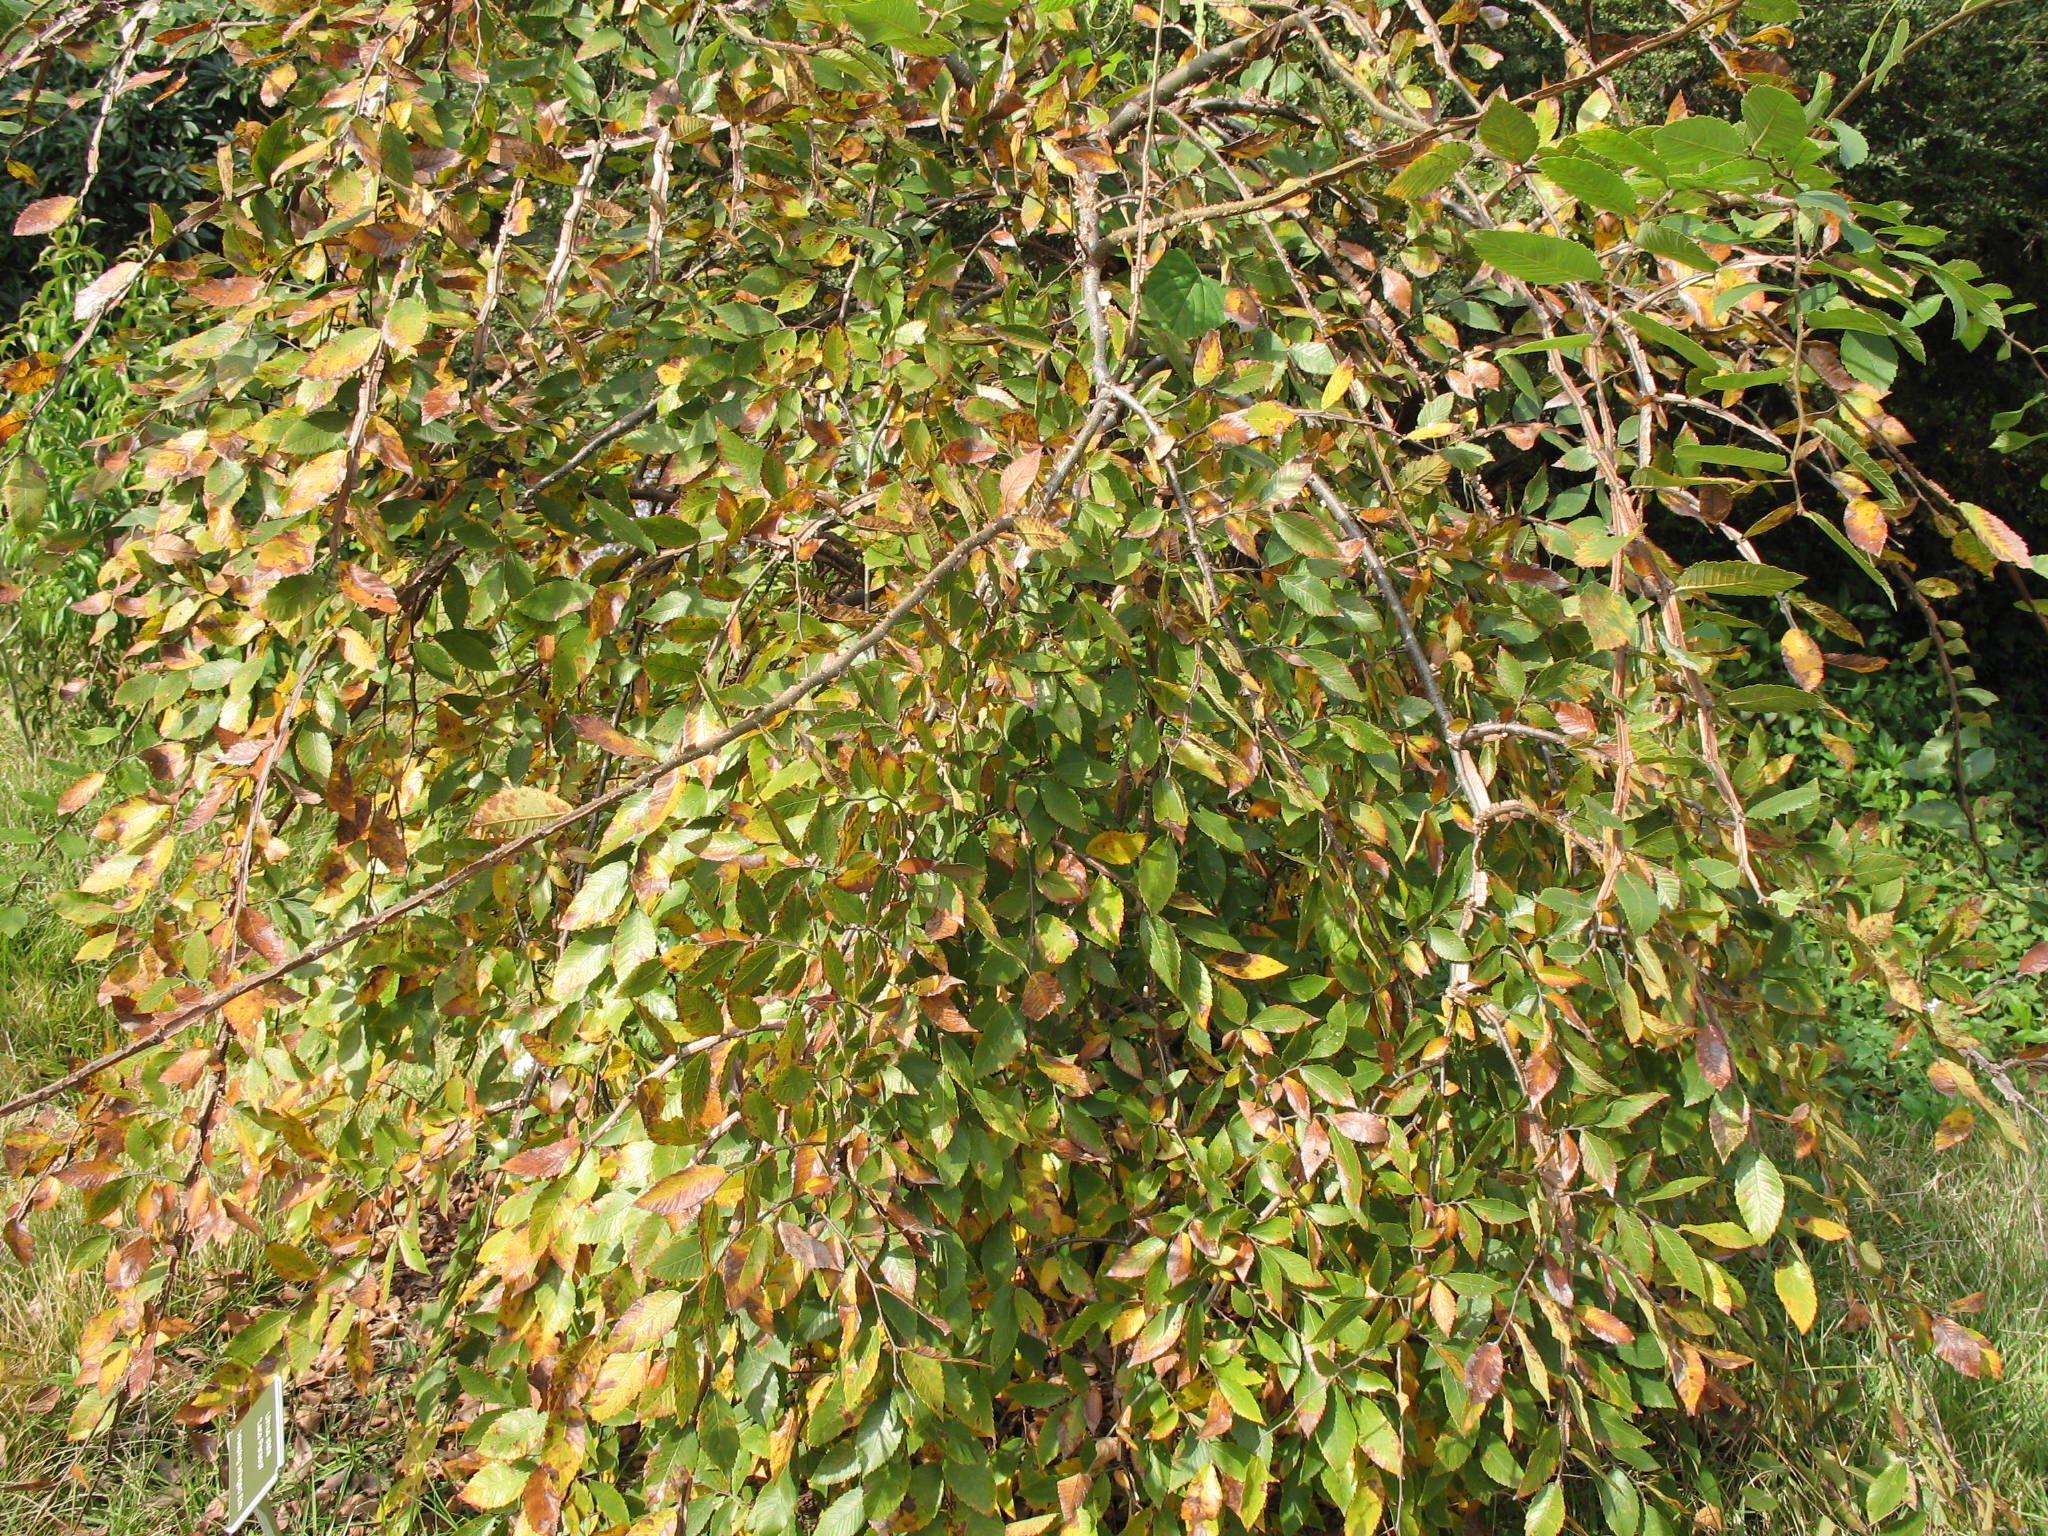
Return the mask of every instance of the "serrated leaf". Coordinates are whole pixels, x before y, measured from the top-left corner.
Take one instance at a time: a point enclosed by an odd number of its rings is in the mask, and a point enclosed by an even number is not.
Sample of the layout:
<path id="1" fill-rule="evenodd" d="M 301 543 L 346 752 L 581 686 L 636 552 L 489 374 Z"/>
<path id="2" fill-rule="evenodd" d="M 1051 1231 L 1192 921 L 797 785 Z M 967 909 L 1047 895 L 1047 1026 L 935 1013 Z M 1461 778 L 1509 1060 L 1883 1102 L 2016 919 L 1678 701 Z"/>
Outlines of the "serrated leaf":
<path id="1" fill-rule="evenodd" d="M 1571 240 L 1532 231 L 1479 231 L 1469 237 L 1473 249 L 1480 258 L 1504 274 L 1541 285 L 1600 281 L 1604 274 L 1598 255 L 1587 247 Z"/>
<path id="2" fill-rule="evenodd" d="M 1789 673 L 1800 688 L 1808 692 L 1817 692 L 1825 678 L 1825 662 L 1817 642 L 1805 630 L 1794 627 L 1786 632 L 1780 643 L 1782 657 Z"/>
<path id="3" fill-rule="evenodd" d="M 1817 1315 L 1817 1297 L 1813 1272 L 1804 1259 L 1795 1258 L 1779 1266 L 1773 1274 L 1774 1289 L 1789 1318 L 1801 1334 L 1810 1333 Z"/>
<path id="4" fill-rule="evenodd" d="M 567 801 L 549 791 L 537 787 L 519 786 L 498 790 L 479 805 L 472 819 L 471 830 L 477 835 L 494 840 L 507 840 L 521 836 L 573 809 Z"/>
<path id="5" fill-rule="evenodd" d="M 1807 134 L 1807 122 L 1804 105 L 1786 89 L 1770 84 L 1751 86 L 1745 93 L 1742 104 L 1743 117 L 1752 149 L 1758 154 L 1775 159 L 1784 159 L 1804 144 Z"/>
<path id="6" fill-rule="evenodd" d="M 1487 103 L 1478 126 L 1478 134 L 1482 143 L 1489 151 L 1505 160 L 1520 163 L 1535 153 L 1541 142 L 1539 131 L 1534 118 L 1502 92 L 1497 92 Z"/>
<path id="7" fill-rule="evenodd" d="M 352 376 L 366 366 L 380 345 L 380 333 L 376 329 L 365 327 L 346 331 L 332 338 L 316 350 L 301 367 L 303 377 L 319 380 L 341 380 Z"/>
<path id="8" fill-rule="evenodd" d="M 21 237 L 49 233 L 69 221 L 78 206 L 78 198 L 66 195 L 36 200 L 25 206 L 18 215 L 12 229 L 14 236 Z"/>
<path id="9" fill-rule="evenodd" d="M 699 1211 L 723 1186 L 730 1174 L 726 1168 L 713 1164 L 698 1164 L 664 1178 L 634 1201 L 636 1207 L 668 1218 L 673 1226 L 680 1227 Z"/>
<path id="10" fill-rule="evenodd" d="M 1524 1536 L 1557 1536 L 1563 1527 L 1566 1514 L 1566 1503 L 1560 1483 L 1549 1483 L 1525 1507 L 1523 1519 Z"/>
<path id="11" fill-rule="evenodd" d="M 1782 1219 L 1785 1203 L 1785 1191 L 1782 1177 L 1769 1157 L 1760 1152 L 1753 1152 L 1737 1173 L 1734 1181 L 1737 1206 L 1750 1233 L 1758 1243 L 1765 1241 L 1775 1233 Z"/>
<path id="12" fill-rule="evenodd" d="M 1401 170 L 1386 189 L 1388 196 L 1407 201 L 1422 201 L 1450 184 L 1473 156 L 1472 146 L 1458 141 L 1448 141 L 1435 144 Z"/>
<path id="13" fill-rule="evenodd" d="M 1609 168 L 1591 159 L 1579 156 L 1548 156 L 1539 162 L 1538 172 L 1541 177 L 1567 195 L 1588 206 L 1632 218 L 1639 210 L 1639 200 L 1624 178 Z"/>
<path id="14" fill-rule="evenodd" d="M 1688 566 L 1682 571 L 1675 585 L 1679 593 L 1719 597 L 1738 596 L 1775 596 L 1802 584 L 1806 578 L 1798 573 L 1752 562 L 1715 560 L 1699 562 Z"/>
<path id="15" fill-rule="evenodd" d="M 1224 324 L 1227 318 L 1224 285 L 1201 271 L 1191 254 L 1177 247 L 1167 252 L 1145 277 L 1144 308 L 1149 318 L 1183 340 L 1192 341 Z"/>

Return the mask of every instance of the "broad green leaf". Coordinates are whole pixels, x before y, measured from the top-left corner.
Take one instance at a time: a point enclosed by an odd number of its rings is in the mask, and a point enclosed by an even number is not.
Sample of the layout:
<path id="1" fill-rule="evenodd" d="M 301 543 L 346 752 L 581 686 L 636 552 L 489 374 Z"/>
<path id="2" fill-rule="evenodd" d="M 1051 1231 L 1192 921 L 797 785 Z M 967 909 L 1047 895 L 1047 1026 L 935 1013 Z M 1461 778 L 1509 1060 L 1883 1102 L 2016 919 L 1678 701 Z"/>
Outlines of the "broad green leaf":
<path id="1" fill-rule="evenodd" d="M 1486 104 L 1478 129 L 1480 139 L 1487 149 L 1504 160 L 1521 163 L 1535 153 L 1541 141 L 1535 119 L 1502 92 L 1497 92 Z"/>
<path id="2" fill-rule="evenodd" d="M 1905 1501 L 1911 1490 L 1911 1474 L 1905 1462 L 1894 1458 L 1869 1484 L 1864 1493 L 1864 1509 L 1866 1517 L 1874 1524 L 1888 1519 Z"/>
<path id="3" fill-rule="evenodd" d="M 1227 318 L 1224 286 L 1200 270 L 1191 254 L 1177 247 L 1169 251 L 1147 272 L 1144 293 L 1145 312 L 1153 321 L 1184 340 L 1192 341 L 1224 324 Z"/>
<path id="4" fill-rule="evenodd" d="M 1386 188 L 1388 196 L 1408 201 L 1422 201 L 1451 183 L 1473 156 L 1472 146 L 1458 141 L 1437 143 L 1404 168 Z"/>
<path id="5" fill-rule="evenodd" d="M 1763 713 L 1792 713 L 1821 707 L 1821 701 L 1817 696 L 1791 686 L 1780 684 L 1759 684 L 1731 690 L 1720 697 L 1725 707 Z"/>
<path id="6" fill-rule="evenodd" d="M 1695 563 L 1682 571 L 1676 583 L 1676 590 L 1681 593 L 1718 597 L 1751 596 L 1774 596 L 1791 590 L 1804 582 L 1805 576 L 1779 568 L 1745 561 L 1712 560 Z"/>
<path id="7" fill-rule="evenodd" d="M 1608 211 L 1624 217 L 1634 217 L 1639 206 L 1636 196 L 1623 178 L 1607 167 L 1593 160 L 1577 156 L 1547 155 L 1537 165 L 1541 177 L 1567 195 L 1591 207 Z"/>
<path id="8" fill-rule="evenodd" d="M 1806 111 L 1802 103 L 1787 90 L 1771 84 L 1759 84 L 1750 87 L 1745 93 L 1742 104 L 1743 119 L 1755 153 L 1775 159 L 1784 159 L 1805 143 L 1807 131 Z"/>
<path id="9" fill-rule="evenodd" d="M 1541 285 L 1600 281 L 1604 273 L 1598 256 L 1587 247 L 1567 239 L 1531 231 L 1479 231 L 1469 238 L 1474 251 L 1486 262 L 1507 275 Z"/>
<path id="10" fill-rule="evenodd" d="M 1546 1485 L 1523 1509 L 1523 1536 L 1558 1536 L 1564 1525 L 1567 1508 L 1561 1485 L 1553 1482 Z"/>

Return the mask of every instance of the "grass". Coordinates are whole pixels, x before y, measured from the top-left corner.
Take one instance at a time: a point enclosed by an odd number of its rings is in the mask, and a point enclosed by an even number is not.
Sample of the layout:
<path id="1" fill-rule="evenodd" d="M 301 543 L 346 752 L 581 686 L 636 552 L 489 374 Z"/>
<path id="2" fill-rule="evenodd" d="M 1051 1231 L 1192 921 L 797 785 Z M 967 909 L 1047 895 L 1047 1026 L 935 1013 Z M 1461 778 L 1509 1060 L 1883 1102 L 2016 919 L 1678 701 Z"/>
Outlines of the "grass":
<path id="1" fill-rule="evenodd" d="M 1935 1362 L 1916 1360 L 1915 1372 L 1966 1466 L 2018 1508 L 2027 1531 L 2048 1530 L 2048 1157 L 2038 1144 L 2030 1153 L 2002 1155 L 1986 1129 L 1960 1148 L 1935 1153 L 1925 1126 L 1895 1118 L 1879 1124 L 1868 1142 L 1881 1191 L 1897 1224 L 1884 1242 L 1889 1263 L 1906 1268 L 1927 1294 L 1952 1305 L 1982 1292 L 1982 1310 L 1967 1319 L 1998 1344 L 2004 1359 L 2004 1382 L 1974 1382 Z"/>

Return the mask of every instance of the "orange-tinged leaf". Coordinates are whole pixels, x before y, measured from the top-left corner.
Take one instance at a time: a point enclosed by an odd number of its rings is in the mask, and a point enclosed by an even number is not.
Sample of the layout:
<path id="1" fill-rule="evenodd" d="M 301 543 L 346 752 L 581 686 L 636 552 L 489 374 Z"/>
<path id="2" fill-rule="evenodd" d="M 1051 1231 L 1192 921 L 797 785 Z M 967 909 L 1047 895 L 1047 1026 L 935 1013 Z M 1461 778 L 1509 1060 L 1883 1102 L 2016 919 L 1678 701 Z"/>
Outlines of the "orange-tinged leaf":
<path id="1" fill-rule="evenodd" d="M 613 756 L 628 758 L 652 759 L 655 755 L 653 749 L 644 743 L 626 734 L 598 716 L 586 713 L 579 713 L 570 716 L 570 722 L 577 736 Z"/>
<path id="2" fill-rule="evenodd" d="M 2016 974 L 2020 976 L 2031 976 L 2048 972 L 2048 941 L 2044 941 L 2031 947 L 2018 963 Z"/>
<path id="3" fill-rule="evenodd" d="M 1020 455 L 1003 470 L 999 480 L 1001 514 L 1006 516 L 1018 512 L 1026 505 L 1032 487 L 1035 483 L 1043 457 L 1042 449 L 1034 446 Z"/>
<path id="4" fill-rule="evenodd" d="M 48 233 L 60 227 L 70 219 L 78 206 L 78 198 L 66 195 L 37 200 L 26 205 L 17 217 L 12 232 L 15 236 L 29 236 Z"/>
<path id="5" fill-rule="evenodd" d="M 583 1146 L 580 1139 L 573 1135 L 557 1141 L 528 1149 L 508 1158 L 502 1168 L 506 1173 L 523 1178 L 553 1178 L 564 1172 Z"/>
<path id="6" fill-rule="evenodd" d="M 107 775 L 104 771 L 96 771 L 85 775 L 72 783 L 59 796 L 56 807 L 58 814 L 67 816 L 75 813 L 91 801 L 105 783 Z"/>
<path id="7" fill-rule="evenodd" d="M 1504 1354 L 1499 1344 L 1490 1340 L 1477 1347 L 1467 1359 L 1464 1370 L 1464 1383 L 1475 1404 L 1488 1402 L 1499 1392 L 1504 1372 Z"/>
<path id="8" fill-rule="evenodd" d="M 397 614 L 400 606 L 394 590 L 383 577 L 359 565 L 344 562 L 341 568 L 340 585 L 345 596 L 359 607 L 386 614 Z"/>
<path id="9" fill-rule="evenodd" d="M 1781 641 L 1781 652 L 1787 669 L 1799 687 L 1809 692 L 1816 692 L 1825 678 L 1825 664 L 1818 644 L 1809 633 L 1795 626 L 1786 632 Z"/>
<path id="10" fill-rule="evenodd" d="M 300 516 L 326 503 L 340 488 L 346 476 L 346 449 L 334 449 L 301 464 L 294 472 L 288 485 L 282 511 L 285 517 Z"/>
<path id="11" fill-rule="evenodd" d="M 209 279 L 194 284 L 188 291 L 193 298 L 210 307 L 224 309 L 240 308 L 260 297 L 264 290 L 263 280 L 253 275 L 242 274 L 233 277 Z"/>
<path id="12" fill-rule="evenodd" d="M 478 835 L 495 840 L 504 840 L 520 836 L 568 812 L 573 807 L 566 801 L 549 791 L 536 787 L 518 786 L 501 789 L 487 798 L 475 812 L 471 826 Z"/>
<path id="13" fill-rule="evenodd" d="M 1635 1341 L 1636 1334 L 1635 1330 L 1611 1312 L 1589 1304 L 1581 1307 L 1578 1313 L 1588 1329 L 1603 1341 L 1622 1347 Z"/>
<path id="14" fill-rule="evenodd" d="M 1969 526 L 1979 539 L 1998 559 L 2014 564 L 2027 564 L 2031 557 L 2027 544 L 2007 523 L 1986 509 L 1971 503 L 1958 503 Z"/>
<path id="15" fill-rule="evenodd" d="M 728 1177 L 728 1169 L 712 1164 L 697 1164 L 661 1180 L 635 1201 L 637 1207 L 668 1218 L 672 1226 L 679 1228 L 693 1216 L 717 1193 Z"/>
<path id="16" fill-rule="evenodd" d="M 115 264 L 74 295 L 73 315 L 76 320 L 88 320 L 96 316 L 117 298 L 125 292 L 141 269 L 141 262 L 125 261 Z"/>
<path id="17" fill-rule="evenodd" d="M 1037 1021 L 1064 1007 L 1066 997 L 1057 975 L 1049 971 L 1038 971 L 1030 975 L 1026 982 L 1022 997 L 1022 1009 L 1027 1019 Z"/>
<path id="18" fill-rule="evenodd" d="M 1980 1335 L 1947 1317 L 1936 1317 L 1931 1328 L 1933 1353 L 1967 1378 L 1980 1379 L 1988 1375 L 1994 1379 L 2002 1378 L 2002 1362 L 1996 1350 Z"/>
<path id="19" fill-rule="evenodd" d="M 630 1305 L 619 1317 L 612 1330 L 608 1346 L 615 1350 L 628 1351 L 652 1348 L 662 1342 L 674 1329 L 684 1298 L 681 1291 L 659 1290 L 644 1295 Z"/>
<path id="20" fill-rule="evenodd" d="M 1266 955 L 1237 952 L 1219 955 L 1211 961 L 1212 967 L 1223 974 L 1237 979 L 1251 981 L 1265 980 L 1284 974 L 1288 968 L 1284 963 Z"/>
<path id="21" fill-rule="evenodd" d="M 1889 524 L 1882 507 L 1873 499 L 1866 497 L 1856 497 L 1849 502 L 1844 515 L 1844 529 L 1851 542 L 1864 553 L 1875 556 L 1884 550 L 1889 536 Z"/>

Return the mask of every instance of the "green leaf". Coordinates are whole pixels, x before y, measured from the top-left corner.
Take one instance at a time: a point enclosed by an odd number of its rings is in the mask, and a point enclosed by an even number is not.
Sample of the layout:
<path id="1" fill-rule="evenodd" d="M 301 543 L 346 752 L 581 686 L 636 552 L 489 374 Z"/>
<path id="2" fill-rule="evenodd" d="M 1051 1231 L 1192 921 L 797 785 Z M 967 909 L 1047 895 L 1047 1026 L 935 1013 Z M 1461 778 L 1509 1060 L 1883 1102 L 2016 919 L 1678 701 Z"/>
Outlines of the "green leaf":
<path id="1" fill-rule="evenodd" d="M 1635 616 L 1627 600 L 1607 585 L 1591 583 L 1578 591 L 1580 616 L 1587 628 L 1591 643 L 1596 650 L 1612 651 L 1633 643 L 1637 636 Z"/>
<path id="2" fill-rule="evenodd" d="M 1389 196 L 1406 201 L 1421 201 L 1450 184 L 1473 156 L 1472 146 L 1458 141 L 1437 143 L 1404 168 L 1385 189 Z"/>
<path id="3" fill-rule="evenodd" d="M 1699 271 L 1715 271 L 1722 265 L 1695 240 L 1664 220 L 1645 219 L 1638 225 L 1634 236 L 1637 246 L 1647 253 L 1675 261 Z"/>
<path id="4" fill-rule="evenodd" d="M 1304 555 L 1316 558 L 1337 559 L 1342 555 L 1335 541 L 1318 520 L 1303 513 L 1277 510 L 1272 515 L 1275 530 L 1280 533 L 1290 547 Z"/>
<path id="5" fill-rule="evenodd" d="M 1743 130 L 1727 120 L 1709 116 L 1689 116 L 1656 128 L 1651 135 L 1654 150 L 1678 172 L 1698 173 L 1711 166 L 1746 157 L 1750 143 Z"/>
<path id="6" fill-rule="evenodd" d="M 1807 131 L 1805 107 L 1788 91 L 1776 85 L 1760 84 L 1749 88 L 1742 101 L 1743 117 L 1752 148 L 1757 154 L 1782 161 L 1805 142 Z"/>
<path id="7" fill-rule="evenodd" d="M 1489 151 L 1503 159 L 1514 162 L 1526 161 L 1539 148 L 1540 136 L 1535 119 L 1511 100 L 1505 93 L 1497 92 L 1487 103 L 1478 126 L 1479 139 Z"/>
<path id="8" fill-rule="evenodd" d="M 1563 1527 L 1566 1514 L 1566 1502 L 1560 1484 L 1554 1482 L 1546 1485 L 1526 1506 L 1524 1512 L 1524 1536 L 1557 1536 Z"/>
<path id="9" fill-rule="evenodd" d="M 1759 684 L 1732 690 L 1722 696 L 1721 701 L 1725 707 L 1761 713 L 1793 713 L 1820 707 L 1821 701 L 1816 695 L 1782 684 Z"/>
<path id="10" fill-rule="evenodd" d="M 1167 252 L 1145 277 L 1144 306 L 1148 318 L 1183 340 L 1192 341 L 1223 325 L 1227 319 L 1225 287 L 1201 271 L 1191 254 L 1177 247 Z"/>
<path id="11" fill-rule="evenodd" d="M 1547 155 L 1537 165 L 1542 178 L 1581 203 L 1625 217 L 1635 217 L 1639 207 L 1637 196 L 1619 174 L 1591 159 L 1573 156 Z"/>
<path id="12" fill-rule="evenodd" d="M 1761 1152 L 1752 1153 L 1736 1174 L 1735 1187 L 1737 1205 L 1752 1236 L 1759 1243 L 1766 1241 L 1775 1233 L 1782 1219 L 1785 1205 L 1785 1191 L 1782 1177 L 1770 1158 Z"/>
<path id="13" fill-rule="evenodd" d="M 849 1488 L 838 1496 L 819 1516 L 813 1530 L 813 1536 L 853 1536 L 865 1527 L 865 1488 L 857 1479 Z"/>
<path id="14" fill-rule="evenodd" d="M 47 475 L 39 462 L 24 451 L 18 453 L 8 464 L 4 480 L 0 480 L 0 497 L 10 524 L 17 537 L 28 538 L 36 535 L 44 516 L 50 498 Z"/>
<path id="15" fill-rule="evenodd" d="M 1893 1460 L 1871 1482 L 1865 1491 L 1864 1504 L 1866 1518 L 1874 1524 L 1886 1519 L 1900 1507 L 1908 1496 L 1911 1484 L 1908 1466 L 1901 1460 Z"/>
<path id="16" fill-rule="evenodd" d="M 1159 838 L 1152 841 L 1141 856 L 1136 871 L 1138 893 L 1148 911 L 1155 914 L 1161 912 L 1177 887 L 1179 875 L 1179 858 L 1172 839 Z"/>
<path id="17" fill-rule="evenodd" d="M 1773 596 L 1793 589 L 1805 580 L 1803 575 L 1775 567 L 1744 561 L 1704 561 L 1685 567 L 1676 584 L 1678 593 L 1721 597 L 1744 596 Z"/>
<path id="18" fill-rule="evenodd" d="M 1599 258 L 1590 248 L 1567 239 L 1531 231 L 1479 231 L 1469 237 L 1475 253 L 1502 273 L 1541 285 L 1599 281 L 1604 274 Z"/>

